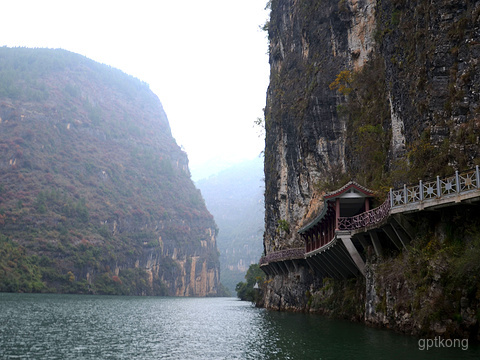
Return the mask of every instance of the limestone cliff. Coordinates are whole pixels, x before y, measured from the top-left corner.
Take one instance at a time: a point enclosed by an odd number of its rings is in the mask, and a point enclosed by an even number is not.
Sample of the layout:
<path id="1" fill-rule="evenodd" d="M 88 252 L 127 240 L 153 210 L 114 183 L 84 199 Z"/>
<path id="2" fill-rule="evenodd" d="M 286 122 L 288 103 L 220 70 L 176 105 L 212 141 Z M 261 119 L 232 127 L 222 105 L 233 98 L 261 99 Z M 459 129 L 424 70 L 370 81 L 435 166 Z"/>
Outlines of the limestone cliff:
<path id="1" fill-rule="evenodd" d="M 144 83 L 115 69 L 63 50 L 1 48 L 0 54 L 0 254 L 0 291 L 25 291 L 188 296 L 210 296 L 219 294 L 219 263 L 216 242 L 216 225 L 203 200 L 190 178 L 187 156 L 174 141 L 166 115 L 159 100 Z"/>
<path id="2" fill-rule="evenodd" d="M 265 168 L 266 190 L 266 222 L 265 243 L 266 253 L 284 248 L 302 246 L 296 230 L 321 207 L 320 196 L 325 184 L 338 180 L 347 170 L 347 120 L 338 111 L 338 106 L 342 103 L 343 97 L 328 87 L 340 72 L 347 69 L 360 69 L 374 48 L 373 36 L 376 28 L 375 3 L 371 1 L 361 1 L 352 3 L 345 1 L 310 2 L 304 1 L 273 1 L 269 28 L 271 74 L 265 113 L 266 135 Z M 281 231 L 278 226 L 280 221 L 287 221 L 290 225 L 290 231 Z"/>
<path id="3" fill-rule="evenodd" d="M 266 255 L 280 250 L 305 246 L 297 231 L 316 216 L 322 207 L 322 194 L 353 179 L 377 192 L 381 198 L 390 186 L 472 167 L 479 163 L 480 108 L 479 101 L 480 71 L 478 65 L 480 46 L 479 24 L 480 3 L 476 2 L 387 0 L 328 0 L 324 1 L 272 0 L 270 20 L 267 24 L 270 43 L 270 60 L 271 72 L 265 112 L 266 139 L 265 160 L 265 223 L 264 246 Z M 368 296 L 362 289 L 375 287 L 369 282 L 377 273 L 350 288 L 343 283 L 325 287 L 325 279 L 317 279 L 306 266 L 292 269 L 285 275 L 271 276 L 265 288 L 265 305 L 276 309 L 307 310 L 315 306 L 329 313 L 343 313 L 345 317 L 365 320 L 365 302 Z M 357 294 L 350 298 L 334 297 L 332 291 L 335 287 L 337 294 Z M 383 286 L 392 292 L 393 284 Z M 461 238 L 469 245 L 468 237 Z M 378 260 L 369 258 L 373 265 Z"/>

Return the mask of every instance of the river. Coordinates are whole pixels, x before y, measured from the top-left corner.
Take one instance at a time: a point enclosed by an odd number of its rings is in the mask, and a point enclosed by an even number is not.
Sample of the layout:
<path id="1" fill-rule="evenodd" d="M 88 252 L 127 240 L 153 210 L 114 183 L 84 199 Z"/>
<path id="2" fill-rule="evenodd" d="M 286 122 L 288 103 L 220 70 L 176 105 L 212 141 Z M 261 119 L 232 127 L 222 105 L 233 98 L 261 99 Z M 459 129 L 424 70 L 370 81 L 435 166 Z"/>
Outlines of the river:
<path id="1" fill-rule="evenodd" d="M 251 304 L 232 298 L 184 298 L 30 294 L 12 294 L 0 293 L 0 359 L 256 359 L 410 359 L 480 359 L 480 347 L 467 344 L 467 340 L 447 343 L 444 339 L 426 340 L 419 339 L 344 321 L 332 320 L 316 315 L 274 312 L 255 308 Z"/>

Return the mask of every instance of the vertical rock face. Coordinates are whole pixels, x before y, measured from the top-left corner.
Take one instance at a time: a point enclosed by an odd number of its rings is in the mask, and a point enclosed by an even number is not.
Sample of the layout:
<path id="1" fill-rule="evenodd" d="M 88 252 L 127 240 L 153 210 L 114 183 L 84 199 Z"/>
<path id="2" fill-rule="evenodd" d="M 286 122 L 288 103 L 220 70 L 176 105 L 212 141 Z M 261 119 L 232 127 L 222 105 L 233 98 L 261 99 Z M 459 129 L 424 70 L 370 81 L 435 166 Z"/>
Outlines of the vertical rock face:
<path id="1" fill-rule="evenodd" d="M 265 113 L 266 131 L 265 170 L 266 189 L 265 196 L 265 226 L 264 245 L 266 254 L 280 250 L 305 246 L 296 231 L 317 214 L 322 206 L 322 185 L 335 180 L 338 175 L 346 171 L 346 118 L 338 115 L 337 106 L 343 99 L 328 86 L 343 69 L 360 69 L 373 49 L 373 35 L 375 28 L 375 4 L 370 1 L 332 1 L 316 2 L 280 0 L 273 1 L 269 27 L 271 76 Z M 268 285 L 265 294 L 265 306 L 277 309 L 301 310 L 307 307 L 306 293 L 314 287 L 321 287 L 321 279 L 314 279 L 308 269 L 301 267 L 293 274 L 276 276 Z"/>
<path id="2" fill-rule="evenodd" d="M 351 56 L 352 66 L 354 70 L 360 70 L 368 59 L 375 46 L 374 37 L 376 26 L 376 19 L 375 15 L 376 7 L 376 1 L 374 0 L 359 1 L 349 0 L 339 4 L 339 10 L 344 12 L 349 18 L 350 23 L 348 26 L 348 46 L 351 52 Z"/>
<path id="3" fill-rule="evenodd" d="M 322 194 L 334 184 L 340 186 L 352 178 L 373 190 L 472 167 L 479 163 L 480 110 L 479 105 L 480 68 L 478 63 L 480 47 L 480 3 L 447 1 L 400 1 L 350 0 L 313 2 L 297 0 L 272 0 L 269 27 L 271 75 L 265 112 L 266 138 L 265 161 L 265 224 L 264 245 L 266 255 L 279 250 L 304 246 L 296 231 L 317 215 L 322 205 Z M 308 268 L 301 268 L 294 274 L 273 276 L 267 286 L 265 303 L 267 307 L 302 310 L 307 308 L 305 294 L 321 287 L 321 282 L 310 276 Z M 374 267 L 367 276 L 368 302 L 366 308 L 369 318 L 381 323 L 374 310 L 379 301 L 373 283 L 376 279 Z M 344 87 L 330 86 L 335 80 Z"/>
<path id="4" fill-rule="evenodd" d="M 303 246 L 296 231 L 321 207 L 322 184 L 334 180 L 339 174 L 346 171 L 346 118 L 338 115 L 337 107 L 343 99 L 328 87 L 342 69 L 360 69 L 373 49 L 373 36 L 376 26 L 375 1 L 336 1 L 316 2 L 279 0 L 273 1 L 269 27 L 271 76 L 265 113 L 266 127 L 265 173 L 266 185 L 266 218 L 265 247 L 266 253 L 291 247 Z M 281 230 L 278 224 L 285 220 L 289 225 L 289 231 Z"/>
<path id="5" fill-rule="evenodd" d="M 386 88 L 388 92 L 391 109 L 392 131 L 392 151 L 398 155 L 403 142 L 409 152 L 420 143 L 432 145 L 444 153 L 444 158 L 440 159 L 443 166 L 450 166 L 454 168 L 466 168 L 472 166 L 478 157 L 479 111 L 479 75 L 478 60 L 480 53 L 479 24 L 480 4 L 476 2 L 462 2 L 442 1 L 433 3 L 426 1 L 414 2 L 404 1 L 388 1 L 377 3 L 377 53 L 384 59 Z M 422 156 L 417 149 L 411 153 L 411 159 Z M 441 169 L 432 169 L 430 165 L 428 176 L 434 175 Z M 432 148 L 429 153 L 436 153 Z"/>
<path id="6" fill-rule="evenodd" d="M 180 247 L 174 243 L 169 246 L 162 245 L 161 248 L 151 249 L 145 250 L 142 256 L 136 260 L 134 267 L 140 270 L 144 269 L 147 275 L 148 284 L 151 289 L 158 287 L 158 284 L 162 284 L 168 289 L 165 295 L 180 296 L 198 296 L 202 297 L 209 296 L 216 296 L 221 294 L 219 287 L 220 281 L 220 270 L 214 254 L 217 254 L 216 237 L 216 228 L 203 228 L 203 225 L 199 224 L 198 228 L 192 226 L 191 230 L 200 241 L 199 247 L 184 246 Z M 116 272 L 122 269 L 129 269 L 129 264 L 117 265 Z M 165 272 L 165 262 L 169 263 L 168 270 Z"/>

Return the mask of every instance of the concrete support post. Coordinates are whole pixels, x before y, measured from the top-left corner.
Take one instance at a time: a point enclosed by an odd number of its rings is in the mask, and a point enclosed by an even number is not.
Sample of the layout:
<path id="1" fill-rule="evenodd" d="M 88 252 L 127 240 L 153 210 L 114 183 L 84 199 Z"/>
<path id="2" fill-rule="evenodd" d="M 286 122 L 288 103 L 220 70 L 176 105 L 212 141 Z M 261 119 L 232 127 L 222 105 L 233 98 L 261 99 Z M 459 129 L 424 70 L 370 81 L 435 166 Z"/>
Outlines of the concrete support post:
<path id="1" fill-rule="evenodd" d="M 357 237 L 364 250 L 366 251 L 367 247 L 368 249 L 368 244 L 363 235 L 358 235 Z"/>
<path id="2" fill-rule="evenodd" d="M 356 277 L 357 276 L 359 271 L 356 265 L 357 264 L 352 263 L 350 254 L 348 252 L 345 248 L 342 239 L 342 243 L 340 243 L 330 251 L 329 252 L 333 259 L 334 258 L 336 262 L 342 265 L 341 268 L 344 269 L 348 270 L 347 275 L 348 277 L 348 273 L 349 273 Z"/>
<path id="3" fill-rule="evenodd" d="M 337 278 L 340 276 L 339 275 L 328 261 L 325 258 L 323 262 L 319 260 L 317 255 L 316 255 L 306 259 L 311 261 L 312 265 L 322 272 L 326 273 L 329 277 Z"/>
<path id="4" fill-rule="evenodd" d="M 415 233 L 414 229 L 403 215 L 399 214 L 395 214 L 392 219 L 400 226 L 407 236 L 408 238 L 413 239 L 415 235 Z"/>
<path id="5" fill-rule="evenodd" d="M 405 183 L 404 186 L 404 204 L 407 204 L 408 202 L 408 198 L 407 187 Z"/>
<path id="6" fill-rule="evenodd" d="M 356 249 L 351 239 L 350 235 L 342 235 L 344 234 L 340 235 L 339 236 L 352 259 L 359 270 L 362 274 L 364 277 L 365 275 L 365 263 Z"/>
<path id="7" fill-rule="evenodd" d="M 378 257 L 383 257 L 383 250 L 381 245 L 377 233 L 374 231 L 370 231 L 368 234 L 370 235 L 375 252 Z"/>
<path id="8" fill-rule="evenodd" d="M 394 204 L 393 194 L 393 190 L 394 189 L 390 188 L 390 208 L 393 208 Z"/>
<path id="9" fill-rule="evenodd" d="M 411 227 L 409 225 L 407 221 L 401 221 L 402 217 L 400 216 L 396 216 L 394 217 L 393 217 L 391 222 L 392 228 L 398 237 L 402 244 L 404 248 L 404 250 L 408 250 L 406 246 L 413 237 L 414 232 L 411 231 Z M 410 233 L 408 232 L 407 228 L 410 228 Z"/>
<path id="10" fill-rule="evenodd" d="M 420 201 L 423 201 L 424 194 L 423 187 L 423 183 L 421 179 L 419 182 L 419 195 Z"/>
<path id="11" fill-rule="evenodd" d="M 311 258 L 306 258 L 306 262 L 308 266 L 309 266 L 312 271 L 318 273 L 318 271 L 310 259 Z M 321 273 L 319 274 L 323 276 L 323 274 Z"/>
<path id="12" fill-rule="evenodd" d="M 315 256 L 314 259 L 328 266 L 333 273 L 335 273 L 337 278 L 345 279 L 348 277 L 347 276 L 341 265 L 334 261 L 329 253 L 331 251 L 327 251 L 321 254 L 323 255 L 321 260 Z"/>
<path id="13" fill-rule="evenodd" d="M 381 229 L 386 233 L 388 237 L 392 242 L 398 250 L 400 250 L 404 247 L 403 244 L 396 233 L 397 232 L 394 232 L 393 226 L 391 227 L 390 228 L 391 224 L 390 226 L 386 226 Z"/>
<path id="14" fill-rule="evenodd" d="M 297 264 L 297 260 L 293 259 L 292 261 L 293 267 L 294 265 L 295 272 L 297 272 L 299 267 Z"/>

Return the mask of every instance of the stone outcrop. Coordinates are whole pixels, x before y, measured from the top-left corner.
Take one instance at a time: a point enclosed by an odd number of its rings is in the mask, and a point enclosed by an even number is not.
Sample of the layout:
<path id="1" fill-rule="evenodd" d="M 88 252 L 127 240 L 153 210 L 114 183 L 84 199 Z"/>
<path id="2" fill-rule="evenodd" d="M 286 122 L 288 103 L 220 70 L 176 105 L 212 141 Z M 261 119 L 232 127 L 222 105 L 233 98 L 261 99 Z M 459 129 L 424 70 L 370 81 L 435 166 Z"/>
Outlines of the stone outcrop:
<path id="1" fill-rule="evenodd" d="M 480 2 L 458 2 L 346 0 L 314 2 L 290 0 L 272 0 L 268 26 L 271 70 L 265 113 L 266 138 L 265 161 L 265 227 L 264 240 L 265 256 L 277 251 L 304 246 L 297 231 L 314 218 L 322 207 L 322 194 L 352 179 L 383 194 L 388 187 L 472 167 L 478 163 L 480 126 L 479 96 L 480 72 L 477 62 L 480 48 L 479 22 Z M 328 307 L 329 299 L 333 301 L 321 280 L 311 275 L 308 268 L 300 268 L 287 275 L 271 276 L 265 286 L 265 306 L 275 309 L 305 311 L 315 308 L 324 313 L 335 313 L 335 309 Z M 392 296 L 407 289 L 401 283 L 393 284 L 386 280 L 387 295 L 378 294 L 379 275 L 376 260 L 370 258 L 363 296 L 357 293 L 358 284 L 338 286 L 362 301 L 363 306 L 344 316 L 415 333 L 414 311 L 403 311 L 390 318 Z M 388 314 L 377 311 L 386 300 Z"/>

